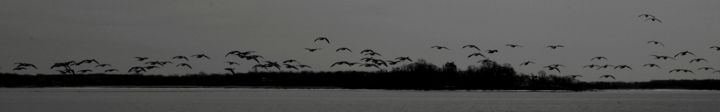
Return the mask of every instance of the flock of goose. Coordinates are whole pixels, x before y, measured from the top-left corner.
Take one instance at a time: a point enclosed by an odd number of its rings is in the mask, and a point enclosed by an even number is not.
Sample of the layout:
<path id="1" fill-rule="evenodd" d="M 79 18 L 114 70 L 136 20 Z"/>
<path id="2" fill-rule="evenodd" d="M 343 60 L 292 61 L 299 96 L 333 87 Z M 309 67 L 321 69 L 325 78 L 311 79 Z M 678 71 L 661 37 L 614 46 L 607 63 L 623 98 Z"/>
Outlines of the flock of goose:
<path id="1" fill-rule="evenodd" d="M 298 60 L 291 59 L 280 61 L 276 61 L 264 59 L 263 56 L 256 54 L 256 51 L 245 51 L 235 50 L 228 52 L 224 55 L 226 59 L 233 58 L 243 59 L 255 63 L 252 67 L 253 70 L 263 69 L 267 71 L 274 69 L 281 71 L 284 69 L 289 70 L 299 70 L 312 69 L 310 65 L 301 64 Z M 366 56 L 357 61 L 340 61 L 329 64 L 329 67 L 347 66 L 350 67 L 355 66 L 380 69 L 391 66 L 414 61 L 409 57 L 398 57 L 387 59 L 382 59 L 382 54 L 372 49 L 364 49 L 359 52 L 361 55 Z M 139 74 L 151 70 L 164 67 L 172 63 L 176 68 L 194 69 L 191 64 L 185 63 L 191 59 L 206 60 L 212 59 L 207 54 L 196 54 L 188 56 L 173 56 L 170 61 L 153 60 L 149 57 L 133 57 L 142 65 L 132 66 L 126 72 Z M 113 68 L 113 65 L 102 63 L 95 59 L 84 59 L 86 60 L 58 62 L 54 64 L 49 68 L 63 74 L 83 74 L 93 72 L 93 69 L 77 69 L 81 65 L 90 64 L 105 73 L 121 72 L 117 69 Z M 469 53 L 468 58 L 481 57 L 485 59 L 478 61 L 478 63 L 492 61 L 486 55 L 499 53 L 500 51 L 496 49 L 489 49 L 483 50 L 475 45 L 463 45 L 460 49 L 470 49 L 478 52 Z M 631 70 L 634 68 L 630 65 L 590 64 L 581 67 L 584 68 L 597 70 L 604 69 Z M 683 51 L 671 56 L 667 55 L 650 55 L 652 59 L 661 60 L 677 60 L 681 57 L 696 56 L 692 51 Z M 17 71 L 32 69 L 39 69 L 36 65 L 29 63 L 17 62 L 12 70 Z M 543 69 L 560 73 L 562 68 L 567 66 L 560 64 L 543 65 Z M 662 23 L 656 16 L 649 14 L 641 14 L 637 17 L 643 18 L 647 21 Z M 331 42 L 329 38 L 321 36 L 313 40 L 314 43 L 323 43 L 330 44 Z M 689 60 L 688 63 L 709 63 L 708 59 L 695 57 Z M 353 53 L 353 50 L 347 47 L 340 47 L 333 51 L 340 53 Z M 685 73 L 695 73 L 690 69 L 671 69 L 668 73 L 682 72 Z M 590 57 L 590 61 L 607 61 L 608 57 L 603 56 Z M 716 70 L 712 67 L 705 66 L 696 69 L 698 70 L 709 71 L 715 70 L 713 73 L 720 73 L 720 70 Z M 661 65 L 654 63 L 648 63 L 641 66 L 649 68 L 661 68 Z M 661 42 L 652 40 L 645 43 L 662 47 L 666 46 Z M 546 48 L 554 50 L 566 47 L 561 45 L 547 45 Z M 524 67 L 536 63 L 533 61 L 524 61 L 519 64 L 519 67 Z M 430 46 L 431 49 L 442 50 L 450 50 L 450 48 L 445 46 Z M 228 66 L 239 65 L 242 62 L 231 61 L 225 61 Z M 309 52 L 317 52 L 325 48 L 304 48 Z M 512 44 L 506 44 L 505 46 L 511 48 L 520 48 L 524 45 Z M 223 69 L 233 74 L 236 73 L 235 68 L 229 67 Z M 606 74 L 599 77 L 606 78 L 615 79 L 614 75 Z M 720 46 L 710 46 L 710 50 L 720 51 Z M 582 77 L 582 75 L 568 75 L 571 77 Z"/>

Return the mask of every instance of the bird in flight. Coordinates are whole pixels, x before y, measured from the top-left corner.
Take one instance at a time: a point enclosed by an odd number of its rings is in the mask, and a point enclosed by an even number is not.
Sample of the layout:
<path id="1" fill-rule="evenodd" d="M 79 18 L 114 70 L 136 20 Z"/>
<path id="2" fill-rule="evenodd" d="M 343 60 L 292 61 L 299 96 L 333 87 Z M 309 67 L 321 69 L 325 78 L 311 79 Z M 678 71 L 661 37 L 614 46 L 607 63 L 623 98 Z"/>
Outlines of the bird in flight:
<path id="1" fill-rule="evenodd" d="M 663 46 L 665 45 L 661 42 L 657 41 L 652 40 L 654 41 L 647 41 L 648 44 L 650 44 Z"/>
<path id="2" fill-rule="evenodd" d="M 318 37 L 313 41 L 315 42 L 320 41 L 324 41 L 328 43 L 329 45 L 330 43 L 330 42 L 328 38 L 326 37 L 324 37 L 320 36 L 322 37 Z"/>
<path id="3" fill-rule="evenodd" d="M 174 59 L 182 59 L 188 61 L 190 60 L 185 56 L 175 56 L 171 58 Z"/>
<path id="4" fill-rule="evenodd" d="M 656 59 L 661 59 L 666 60 L 671 59 L 675 60 L 675 58 L 674 57 L 666 56 L 654 55 L 650 55 L 652 56 Z"/>
<path id="5" fill-rule="evenodd" d="M 499 52 L 499 50 L 493 49 L 489 50 L 487 50 L 488 55 L 489 54 L 493 54 Z"/>
<path id="6" fill-rule="evenodd" d="M 652 21 L 662 23 L 662 21 L 660 19 L 656 18 L 648 18 L 644 21 Z"/>
<path id="7" fill-rule="evenodd" d="M 94 66 L 96 67 L 111 67 L 111 65 L 109 64 L 100 64 L 98 65 Z"/>
<path id="8" fill-rule="evenodd" d="M 714 68 L 708 67 L 702 67 L 698 68 L 698 70 L 714 70 Z"/>
<path id="9" fill-rule="evenodd" d="M 300 69 L 296 66 L 288 64 L 284 64 L 285 68 L 298 70 Z"/>
<path id="10" fill-rule="evenodd" d="M 283 64 L 287 63 L 296 63 L 299 61 L 292 59 L 288 59 L 290 60 L 286 60 L 281 63 L 285 63 Z"/>
<path id="11" fill-rule="evenodd" d="M 625 68 L 632 70 L 632 68 L 630 66 L 626 65 L 618 65 L 613 68 L 615 69 L 627 69 Z"/>
<path id="12" fill-rule="evenodd" d="M 352 50 L 346 47 L 344 47 L 336 49 L 336 52 L 345 51 L 352 52 Z"/>
<path id="13" fill-rule="evenodd" d="M 649 64 L 644 64 L 643 67 L 654 67 L 661 68 L 659 65 L 651 63 L 647 63 Z"/>
<path id="14" fill-rule="evenodd" d="M 85 63 L 92 63 L 101 64 L 95 59 L 85 59 L 87 60 L 83 60 L 77 63 L 76 65 L 79 65 Z"/>
<path id="15" fill-rule="evenodd" d="M 676 72 L 692 73 L 695 73 L 693 71 L 686 69 L 672 69 L 674 70 L 670 70 L 669 73 Z"/>
<path id="16" fill-rule="evenodd" d="M 305 48 L 305 50 L 307 50 L 309 52 L 314 52 L 321 49 L 322 48 Z"/>
<path id="17" fill-rule="evenodd" d="M 649 18 L 655 18 L 655 16 L 650 14 L 641 14 L 639 15 L 638 16 L 638 17 Z"/>
<path id="18" fill-rule="evenodd" d="M 521 45 L 513 44 L 506 44 L 506 46 L 513 48 L 519 47 L 523 47 Z"/>
<path id="19" fill-rule="evenodd" d="M 592 58 L 591 57 L 591 61 L 596 60 L 607 60 L 607 58 L 603 56 L 597 56 Z"/>
<path id="20" fill-rule="evenodd" d="M 108 69 L 103 71 L 106 73 L 109 72 L 115 72 L 119 70 L 115 69 Z"/>
<path id="21" fill-rule="evenodd" d="M 136 61 L 143 61 L 149 59 L 148 57 L 133 57 L 138 60 Z"/>
<path id="22" fill-rule="evenodd" d="M 92 72 L 92 70 L 88 69 L 82 69 L 84 70 L 79 70 L 78 73 L 82 74 Z"/>
<path id="23" fill-rule="evenodd" d="M 561 72 L 559 68 L 556 66 L 546 66 L 543 68 L 547 68 L 549 70 L 554 70 L 558 72 L 559 74 Z"/>
<path id="24" fill-rule="evenodd" d="M 449 50 L 449 48 L 442 46 L 431 46 L 431 48 L 434 48 L 439 50 L 446 49 L 444 50 Z"/>
<path id="25" fill-rule="evenodd" d="M 363 50 L 359 53 L 363 54 L 365 53 L 376 52 L 370 49 L 365 49 Z"/>
<path id="26" fill-rule="evenodd" d="M 34 69 L 38 69 L 37 68 L 34 64 L 26 63 L 14 63 L 18 66 L 15 67 L 18 68 L 23 67 L 21 68 L 29 67 L 33 67 Z"/>
<path id="27" fill-rule="evenodd" d="M 383 56 L 381 54 L 374 52 L 369 52 L 371 53 L 366 53 L 363 55 L 376 56 Z"/>
<path id="28" fill-rule="evenodd" d="M 720 51 L 720 46 L 711 46 L 710 49 L 713 49 L 717 51 Z"/>
<path id="29" fill-rule="evenodd" d="M 232 54 L 240 57 L 246 56 L 252 53 L 257 52 L 255 51 L 245 51 L 245 52 L 237 50 L 232 51 L 228 52 L 225 56 L 226 57 Z"/>
<path id="30" fill-rule="evenodd" d="M 607 65 L 603 65 L 598 68 L 599 69 L 603 69 L 613 67 L 615 66 L 613 65 L 605 64 Z"/>
<path id="31" fill-rule="evenodd" d="M 536 62 L 530 61 L 526 61 L 524 62 L 523 62 L 519 65 L 522 66 L 526 66 L 530 64 L 534 64 Z"/>
<path id="32" fill-rule="evenodd" d="M 600 76 L 600 78 L 608 78 L 617 79 L 612 75 L 604 75 Z"/>
<path id="33" fill-rule="evenodd" d="M 468 58 L 470 58 L 474 56 L 480 56 L 484 58 L 488 58 L 486 56 L 481 53 L 473 53 L 469 55 Z"/>
<path id="34" fill-rule="evenodd" d="M 138 66 L 134 66 L 136 67 L 132 67 L 127 71 L 129 72 L 133 72 L 138 73 L 143 72 L 147 72 L 147 69 L 144 67 Z"/>
<path id="35" fill-rule="evenodd" d="M 229 61 L 226 61 L 227 64 L 232 65 L 241 65 L 237 62 Z"/>
<path id="36" fill-rule="evenodd" d="M 16 67 L 11 70 L 15 71 L 25 70 L 28 68 L 22 67 Z"/>
<path id="37" fill-rule="evenodd" d="M 596 64 L 589 64 L 591 65 L 586 65 L 582 67 L 585 68 L 592 68 L 590 69 L 595 68 L 600 69 L 601 66 Z"/>
<path id="38" fill-rule="evenodd" d="M 191 56 L 192 57 L 194 57 L 199 59 L 202 58 L 210 59 L 210 57 L 204 54 L 196 54 Z"/>
<path id="39" fill-rule="evenodd" d="M 479 47 L 475 46 L 477 45 L 471 45 L 470 44 L 462 46 L 463 49 L 468 48 L 472 48 L 478 50 L 480 50 Z"/>
<path id="40" fill-rule="evenodd" d="M 184 67 L 182 66 L 192 69 L 192 66 L 186 63 L 181 63 L 175 66 L 178 67 Z"/>
<path id="41" fill-rule="evenodd" d="M 695 54 L 689 51 L 684 51 L 680 52 L 674 55 L 675 59 L 676 58 L 679 56 L 691 55 L 695 56 Z"/>
<path id="42" fill-rule="evenodd" d="M 560 48 L 565 46 L 561 45 L 550 45 L 546 47 L 549 47 L 547 48 L 555 49 Z"/>
<path id="43" fill-rule="evenodd" d="M 408 61 L 413 62 L 411 61 L 413 60 L 408 57 L 398 57 L 394 59 L 397 59 L 395 60 L 404 61 Z"/>
<path id="44" fill-rule="evenodd" d="M 696 58 L 691 60 L 690 59 L 689 63 L 698 62 L 705 61 L 703 62 L 708 62 L 706 59 L 702 58 Z"/>
<path id="45" fill-rule="evenodd" d="M 231 72 L 231 74 L 235 74 L 234 68 L 225 68 L 224 70 Z"/>

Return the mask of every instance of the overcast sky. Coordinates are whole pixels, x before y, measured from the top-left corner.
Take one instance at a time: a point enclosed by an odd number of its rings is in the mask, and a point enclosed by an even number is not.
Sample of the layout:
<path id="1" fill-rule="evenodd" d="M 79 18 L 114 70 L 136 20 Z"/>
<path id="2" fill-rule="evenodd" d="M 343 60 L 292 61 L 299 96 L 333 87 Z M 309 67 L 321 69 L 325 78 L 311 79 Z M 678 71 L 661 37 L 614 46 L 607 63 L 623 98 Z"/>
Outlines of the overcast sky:
<path id="1" fill-rule="evenodd" d="M 414 59 L 422 58 L 439 65 L 452 60 L 462 69 L 482 58 L 466 58 L 473 50 L 459 48 L 466 44 L 476 44 L 482 49 L 499 49 L 500 53 L 488 55 L 494 60 L 511 64 L 520 72 L 535 73 L 550 64 L 565 64 L 562 75 L 578 74 L 586 76 L 578 79 L 589 81 L 605 80 L 598 77 L 607 74 L 614 75 L 621 81 L 639 81 L 659 79 L 720 79 L 720 74 L 695 69 L 706 66 L 720 69 L 720 52 L 708 48 L 720 44 L 720 1 L 716 0 L 0 0 L 0 72 L 10 72 L 14 62 L 35 63 L 40 67 L 40 71 L 23 71 L 19 73 L 55 73 L 47 68 L 54 62 L 95 58 L 104 63 L 112 64 L 123 73 L 131 66 L 142 65 L 132 58 L 138 56 L 150 57 L 154 60 L 167 60 L 176 55 L 208 54 L 212 59 L 207 61 L 194 59 L 187 63 L 196 67 L 192 70 L 180 69 L 171 66 L 149 73 L 178 74 L 203 72 L 215 73 L 224 72 L 226 60 L 239 61 L 244 65 L 234 67 L 243 72 L 248 71 L 253 62 L 223 57 L 229 50 L 252 50 L 270 60 L 296 59 L 302 63 L 313 66 L 315 71 L 358 70 L 362 69 L 344 67 L 330 68 L 329 65 L 336 61 L 359 61 L 363 56 L 358 53 L 362 49 L 374 49 L 388 59 L 400 56 L 408 56 Z M 626 64 L 632 66 L 634 70 L 597 70 L 583 69 L 582 65 L 593 64 Z M 651 54 L 670 55 L 689 49 L 698 56 L 681 57 L 676 61 L 660 61 L 652 59 Z M 637 16 L 644 13 L 653 14 L 663 21 L 663 23 L 645 21 Z M 668 73 L 673 68 L 693 69 L 696 74 Z M 329 37 L 332 44 L 314 43 L 313 39 L 321 35 Z M 340 47 L 350 47 L 355 53 L 338 53 L 333 51 Z M 691 58 L 706 58 L 710 63 L 688 63 Z M 608 61 L 593 62 L 589 59 L 595 56 L 608 56 Z M 661 47 L 645 44 L 651 39 L 666 43 Z M 429 48 L 435 45 L 450 47 L 450 51 L 440 51 Z M 530 66 L 516 67 L 519 63 L 530 60 L 538 63 Z M 663 69 L 641 67 L 647 63 L 658 63 Z M 567 47 L 553 50 L 544 47 L 560 43 Z M 504 44 L 522 44 L 523 48 L 507 48 Z M 324 48 L 317 52 L 309 53 L 303 48 Z"/>

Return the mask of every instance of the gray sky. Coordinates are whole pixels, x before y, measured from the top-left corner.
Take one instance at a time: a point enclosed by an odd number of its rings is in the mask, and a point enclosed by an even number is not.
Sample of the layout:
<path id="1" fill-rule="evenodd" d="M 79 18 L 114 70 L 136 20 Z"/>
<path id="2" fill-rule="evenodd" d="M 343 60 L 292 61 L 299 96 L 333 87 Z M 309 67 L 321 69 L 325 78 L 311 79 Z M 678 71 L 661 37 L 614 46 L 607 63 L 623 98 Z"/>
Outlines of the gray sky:
<path id="1" fill-rule="evenodd" d="M 695 70 L 703 65 L 720 69 L 720 52 L 708 48 L 714 45 L 720 45 L 720 1 L 712 0 L 487 0 L 173 0 L 0 0 L 0 72 L 9 72 L 14 62 L 28 62 L 40 65 L 41 71 L 24 71 L 19 73 L 52 73 L 47 69 L 54 62 L 95 58 L 104 63 L 112 64 L 123 72 L 131 66 L 142 64 L 134 61 L 133 56 L 145 56 L 158 60 L 167 60 L 176 55 L 209 54 L 213 59 L 209 61 L 192 60 L 188 63 L 193 65 L 196 69 L 188 70 L 169 67 L 150 73 L 181 74 L 204 71 L 212 73 L 223 72 L 224 61 L 240 59 L 221 57 L 230 50 L 253 50 L 271 60 L 297 59 L 319 71 L 336 70 L 362 70 L 355 68 L 328 68 L 334 61 L 358 61 L 362 56 L 356 52 L 367 48 L 374 49 L 389 59 L 399 56 L 409 56 L 414 59 L 422 58 L 439 65 L 452 60 L 462 68 L 475 62 L 481 58 L 464 58 L 475 51 L 459 48 L 466 44 L 475 44 L 484 49 L 499 49 L 500 53 L 489 56 L 499 62 L 516 65 L 523 61 L 532 60 L 538 64 L 525 67 L 515 67 L 518 71 L 527 73 L 541 71 L 543 66 L 556 63 L 570 66 L 563 69 L 562 75 L 577 74 L 585 75 L 580 80 L 596 81 L 600 75 L 611 74 L 624 81 L 638 81 L 658 79 L 719 79 L 720 74 Z M 651 59 L 650 54 L 671 55 L 684 50 L 694 51 L 698 58 L 707 58 L 711 63 L 687 63 L 692 57 L 683 57 L 676 61 L 659 61 Z M 591 63 L 602 64 L 626 64 L 632 66 L 633 70 L 591 70 L 580 68 Z M 646 22 L 636 16 L 643 13 L 654 14 L 665 23 Z M 694 70 L 696 74 L 668 74 L 669 69 L 684 68 Z M 321 33 L 332 40 L 331 45 L 311 42 Z M 592 63 L 589 59 L 595 56 L 607 56 L 609 61 Z M 337 53 L 333 51 L 339 47 L 349 47 L 356 53 Z M 644 43 L 650 40 L 665 42 L 666 47 L 657 47 Z M 646 63 L 657 63 L 664 69 L 652 69 L 640 67 Z M 234 67 L 246 72 L 254 62 L 242 61 L 244 65 Z M 451 51 L 439 51 L 428 48 L 435 45 L 448 46 Z M 550 50 L 544 46 L 561 43 L 565 48 Z M 307 53 L 303 48 L 325 48 L 317 53 Z M 519 44 L 525 47 L 512 49 L 503 46 L 509 43 Z"/>

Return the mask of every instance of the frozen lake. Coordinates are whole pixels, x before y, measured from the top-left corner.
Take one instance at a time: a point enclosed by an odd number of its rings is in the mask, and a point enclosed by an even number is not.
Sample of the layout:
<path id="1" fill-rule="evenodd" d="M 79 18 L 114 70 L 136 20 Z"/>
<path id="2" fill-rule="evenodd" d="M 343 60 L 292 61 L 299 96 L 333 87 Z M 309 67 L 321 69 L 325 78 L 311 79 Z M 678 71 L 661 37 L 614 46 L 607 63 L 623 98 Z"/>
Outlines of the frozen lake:
<path id="1" fill-rule="evenodd" d="M 209 88 L 18 88 L 0 88 L 0 112 L 7 112 L 249 112 L 375 112 L 379 111 L 394 112 L 398 111 L 405 112 L 579 112 L 675 112 L 720 112 L 720 91 L 664 90 L 617 90 L 593 92 L 516 92 L 506 91 L 502 92 L 474 91 L 395 91 L 377 90 L 289 89 L 231 89 Z"/>

